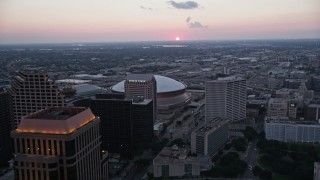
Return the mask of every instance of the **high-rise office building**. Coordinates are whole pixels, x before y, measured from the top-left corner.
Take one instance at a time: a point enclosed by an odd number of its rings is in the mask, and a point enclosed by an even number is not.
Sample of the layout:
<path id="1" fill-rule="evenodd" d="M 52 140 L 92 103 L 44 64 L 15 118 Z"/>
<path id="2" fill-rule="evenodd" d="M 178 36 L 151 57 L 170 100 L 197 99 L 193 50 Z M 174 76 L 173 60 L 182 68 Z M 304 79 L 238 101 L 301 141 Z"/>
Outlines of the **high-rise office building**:
<path id="1" fill-rule="evenodd" d="M 79 101 L 74 104 L 77 106 L 88 106 L 92 109 L 93 113 L 101 118 L 100 129 L 102 144 L 101 146 L 103 150 L 107 150 L 112 153 L 119 153 L 124 158 L 132 158 L 134 153 L 134 147 L 136 146 L 143 147 L 151 142 L 153 135 L 153 103 L 151 99 L 143 99 L 143 97 L 131 99 L 125 98 L 125 95 L 120 93 L 111 93 L 109 94 L 97 94 L 95 98 Z"/>
<path id="2" fill-rule="evenodd" d="M 153 115 L 153 100 L 149 99 L 134 99 L 132 103 L 132 110 L 133 130 L 134 144 L 140 146 L 145 146 L 151 142 L 153 138 L 153 121 L 152 123 Z"/>
<path id="3" fill-rule="evenodd" d="M 101 138 L 101 148 L 111 153 L 118 153 L 124 158 L 129 159 L 133 157 L 133 132 L 132 109 L 132 100 L 124 99 L 124 95 L 118 94 L 112 94 L 114 95 L 106 94 L 98 94 L 95 99 L 91 99 L 88 106 L 92 109 L 93 113 L 101 118 L 100 130 Z"/>
<path id="4" fill-rule="evenodd" d="M 11 135 L 14 141 L 14 164 L 15 176 L 17 180 L 31 179 L 48 180 L 73 180 L 98 180 L 108 178 L 102 177 L 102 173 L 107 172 L 101 168 L 106 166 L 102 162 L 107 163 L 102 158 L 102 153 L 100 150 L 100 140 L 99 127 L 100 119 L 93 114 L 90 109 L 86 108 L 72 107 L 52 107 L 47 109 L 35 112 L 25 117 L 18 126 L 18 128 L 12 131 Z"/>
<path id="5" fill-rule="evenodd" d="M 154 119 L 153 117 L 153 122 L 156 122 L 157 113 L 156 109 L 157 105 L 156 96 L 157 98 L 157 84 L 154 76 L 153 75 L 145 74 L 128 74 L 124 83 L 125 89 L 125 94 L 127 98 L 131 99 L 137 97 L 142 97 L 145 99 L 152 99 L 153 101 L 153 113 Z"/>
<path id="6" fill-rule="evenodd" d="M 0 138 L 1 136 L 0 145 L 0 167 L 8 165 L 7 163 L 12 157 L 12 149 L 10 133 L 11 129 L 12 110 L 10 98 L 9 94 L 1 89 L 0 90 Z"/>
<path id="7" fill-rule="evenodd" d="M 230 121 L 237 121 L 242 120 L 246 118 L 246 98 L 247 94 L 246 89 L 246 80 L 241 78 L 235 77 L 231 77 L 219 78 L 218 80 L 210 81 L 206 82 L 206 86 L 205 91 L 206 95 L 205 100 L 206 104 L 205 109 L 205 117 L 206 121 L 209 121 L 216 117 L 225 118 Z"/>
<path id="8" fill-rule="evenodd" d="M 15 78 L 11 85 L 11 89 L 9 91 L 12 99 L 13 113 L 14 118 L 13 119 L 13 128 L 17 127 L 23 117 L 31 113 L 44 109 L 48 107 L 60 106 L 64 106 L 64 98 L 62 94 L 60 94 L 59 90 L 52 80 L 50 80 L 47 74 L 41 71 L 35 70 L 22 70 Z"/>

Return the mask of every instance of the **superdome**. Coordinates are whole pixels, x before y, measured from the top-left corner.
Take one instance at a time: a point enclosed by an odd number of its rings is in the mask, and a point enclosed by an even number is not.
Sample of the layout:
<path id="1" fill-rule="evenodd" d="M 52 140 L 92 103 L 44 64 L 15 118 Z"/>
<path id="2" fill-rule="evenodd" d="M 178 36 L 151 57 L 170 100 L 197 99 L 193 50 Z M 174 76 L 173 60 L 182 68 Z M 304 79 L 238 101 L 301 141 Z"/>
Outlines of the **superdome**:
<path id="1" fill-rule="evenodd" d="M 157 109 L 161 111 L 162 110 L 168 110 L 188 104 L 190 102 L 190 98 L 189 94 L 186 93 L 186 86 L 183 84 L 173 79 L 163 76 L 158 75 L 154 75 L 157 85 Z M 124 81 L 122 81 L 111 87 L 112 92 L 119 92 L 124 93 Z"/>

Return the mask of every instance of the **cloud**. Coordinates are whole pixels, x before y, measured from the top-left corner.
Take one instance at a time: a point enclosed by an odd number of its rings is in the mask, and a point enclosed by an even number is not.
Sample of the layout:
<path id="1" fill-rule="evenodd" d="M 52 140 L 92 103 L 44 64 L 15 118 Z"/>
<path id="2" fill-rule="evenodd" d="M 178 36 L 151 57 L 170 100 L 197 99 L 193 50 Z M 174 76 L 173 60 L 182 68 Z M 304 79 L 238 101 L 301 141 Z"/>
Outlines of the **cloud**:
<path id="1" fill-rule="evenodd" d="M 196 21 L 194 22 L 189 23 L 189 27 L 192 28 L 206 28 L 209 26 L 205 25 L 202 25 L 200 22 Z"/>
<path id="2" fill-rule="evenodd" d="M 191 17 L 187 17 L 186 22 L 189 23 L 191 19 Z"/>
<path id="3" fill-rule="evenodd" d="M 197 2 L 192 1 L 180 2 L 176 2 L 172 0 L 167 2 L 172 5 L 174 7 L 178 9 L 194 9 L 199 7 L 197 6 L 199 6 Z"/>
<path id="4" fill-rule="evenodd" d="M 152 8 L 148 8 L 141 5 L 140 8 L 140 9 L 147 10 L 154 10 Z"/>
<path id="5" fill-rule="evenodd" d="M 192 22 L 191 19 L 191 17 L 187 17 L 186 21 L 188 26 L 190 27 L 188 28 L 206 28 L 209 26 L 205 25 L 201 25 L 203 24 L 197 21 Z"/>

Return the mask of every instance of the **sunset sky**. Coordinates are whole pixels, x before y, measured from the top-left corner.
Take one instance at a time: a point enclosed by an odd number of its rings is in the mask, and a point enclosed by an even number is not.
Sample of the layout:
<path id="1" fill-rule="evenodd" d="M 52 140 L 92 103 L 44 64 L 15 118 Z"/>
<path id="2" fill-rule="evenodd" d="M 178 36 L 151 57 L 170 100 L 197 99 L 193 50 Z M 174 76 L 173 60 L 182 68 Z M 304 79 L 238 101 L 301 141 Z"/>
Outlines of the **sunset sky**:
<path id="1" fill-rule="evenodd" d="M 320 38 L 320 0 L 198 0 L 190 1 L 176 0 L 172 1 L 164 0 L 0 0 L 0 44 L 25 43 L 84 42 L 142 41 L 175 40 L 176 36 L 183 40 L 221 40 L 244 39 L 283 39 Z"/>

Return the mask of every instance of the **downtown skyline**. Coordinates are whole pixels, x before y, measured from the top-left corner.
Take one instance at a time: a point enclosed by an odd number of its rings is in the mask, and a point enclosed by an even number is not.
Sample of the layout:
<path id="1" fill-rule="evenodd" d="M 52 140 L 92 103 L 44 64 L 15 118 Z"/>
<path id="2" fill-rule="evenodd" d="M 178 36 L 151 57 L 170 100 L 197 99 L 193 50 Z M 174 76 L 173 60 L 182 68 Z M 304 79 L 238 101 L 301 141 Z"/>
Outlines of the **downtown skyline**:
<path id="1" fill-rule="evenodd" d="M 103 1 L 99 0 L 94 1 L 78 0 L 63 1 L 59 0 L 54 1 L 32 0 L 2 0 L 0 4 L 0 44 L 39 43 L 88 42 L 112 42 L 135 41 L 174 41 L 178 36 L 182 40 L 224 40 L 255 39 L 303 39 L 320 38 L 320 0 L 308 0 L 304 1 L 296 0 L 268 0 L 212 1 L 199 0 L 195 1 L 175 1 L 157 0 L 149 1 L 145 0 L 129 1 L 120 0 L 116 1 L 107 0 Z"/>

